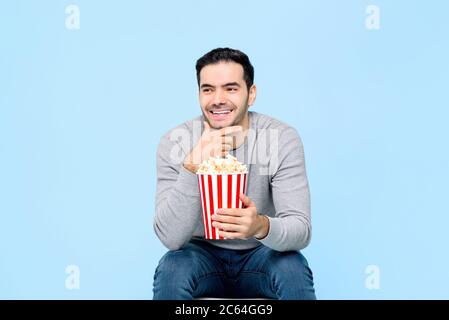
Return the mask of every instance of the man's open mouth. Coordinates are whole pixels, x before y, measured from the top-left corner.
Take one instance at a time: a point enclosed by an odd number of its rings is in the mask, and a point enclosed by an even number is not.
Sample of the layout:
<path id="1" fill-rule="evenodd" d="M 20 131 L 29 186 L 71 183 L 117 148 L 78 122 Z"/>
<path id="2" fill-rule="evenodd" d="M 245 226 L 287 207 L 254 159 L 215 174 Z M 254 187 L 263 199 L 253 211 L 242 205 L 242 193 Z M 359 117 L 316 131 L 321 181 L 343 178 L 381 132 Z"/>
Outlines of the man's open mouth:
<path id="1" fill-rule="evenodd" d="M 211 115 L 212 119 L 217 120 L 222 120 L 227 118 L 233 111 L 232 109 L 225 109 L 221 110 L 210 110 L 209 112 Z"/>
<path id="2" fill-rule="evenodd" d="M 227 114 L 233 111 L 231 110 L 211 110 L 210 113 L 215 114 Z"/>

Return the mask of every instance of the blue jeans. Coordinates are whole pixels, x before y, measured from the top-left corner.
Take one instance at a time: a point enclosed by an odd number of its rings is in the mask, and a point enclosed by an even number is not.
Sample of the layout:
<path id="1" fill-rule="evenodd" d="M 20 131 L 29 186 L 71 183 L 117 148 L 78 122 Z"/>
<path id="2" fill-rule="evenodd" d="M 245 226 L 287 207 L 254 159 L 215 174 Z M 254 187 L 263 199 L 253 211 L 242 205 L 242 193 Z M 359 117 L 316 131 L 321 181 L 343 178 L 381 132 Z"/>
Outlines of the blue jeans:
<path id="1" fill-rule="evenodd" d="M 235 250 L 223 249 L 203 241 L 193 240 L 179 250 L 167 252 L 160 261 L 154 276 L 154 300 L 187 300 L 205 296 L 221 298 L 263 298 L 295 300 L 300 299 L 316 299 L 313 284 L 313 275 L 304 256 L 298 251 L 279 252 L 262 245 L 252 249 L 242 250 Z"/>

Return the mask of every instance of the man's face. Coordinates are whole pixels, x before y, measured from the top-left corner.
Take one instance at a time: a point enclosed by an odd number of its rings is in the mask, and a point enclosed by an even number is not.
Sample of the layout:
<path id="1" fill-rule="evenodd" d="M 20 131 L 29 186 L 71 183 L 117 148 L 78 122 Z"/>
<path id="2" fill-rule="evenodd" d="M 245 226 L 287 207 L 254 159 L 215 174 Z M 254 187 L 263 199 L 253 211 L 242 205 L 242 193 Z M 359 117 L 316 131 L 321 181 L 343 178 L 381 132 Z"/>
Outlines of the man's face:
<path id="1" fill-rule="evenodd" d="M 239 125 L 243 125 L 247 117 L 247 109 L 253 104 L 256 94 L 256 89 L 254 84 L 248 91 L 244 77 L 244 72 L 243 68 L 240 64 L 233 62 L 219 62 L 221 63 L 206 65 L 200 72 L 200 78 L 199 101 L 203 114 L 212 128 L 218 129 L 230 126 Z"/>

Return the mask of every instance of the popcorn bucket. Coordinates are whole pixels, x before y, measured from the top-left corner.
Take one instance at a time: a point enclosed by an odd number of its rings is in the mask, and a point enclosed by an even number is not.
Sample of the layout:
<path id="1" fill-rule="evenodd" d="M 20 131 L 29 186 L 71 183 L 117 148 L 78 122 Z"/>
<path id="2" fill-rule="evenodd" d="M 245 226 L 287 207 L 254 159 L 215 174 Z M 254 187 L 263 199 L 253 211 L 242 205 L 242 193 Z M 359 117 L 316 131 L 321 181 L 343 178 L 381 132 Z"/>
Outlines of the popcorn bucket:
<path id="1" fill-rule="evenodd" d="M 246 193 L 247 173 L 225 174 L 207 174 L 197 173 L 200 194 L 201 198 L 205 239 L 219 240 L 224 238 L 218 235 L 218 228 L 212 227 L 212 222 L 211 217 L 219 208 L 243 208 L 243 204 L 239 197 L 239 193 Z"/>

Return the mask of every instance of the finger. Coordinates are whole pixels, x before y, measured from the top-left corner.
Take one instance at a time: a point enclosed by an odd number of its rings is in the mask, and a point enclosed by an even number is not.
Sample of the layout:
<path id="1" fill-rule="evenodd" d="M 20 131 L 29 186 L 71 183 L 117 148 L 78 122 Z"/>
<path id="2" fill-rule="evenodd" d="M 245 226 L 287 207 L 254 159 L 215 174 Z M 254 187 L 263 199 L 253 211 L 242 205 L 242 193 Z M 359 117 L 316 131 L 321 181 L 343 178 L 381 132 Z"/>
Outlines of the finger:
<path id="1" fill-rule="evenodd" d="M 245 215 L 245 213 L 244 209 L 219 209 L 215 212 L 219 215 L 232 216 L 236 217 L 240 217 Z"/>
<path id="2" fill-rule="evenodd" d="M 232 146 L 228 144 L 224 144 L 218 143 L 216 144 L 210 144 L 206 146 L 203 150 L 204 150 L 204 153 L 209 155 L 212 154 L 213 156 L 221 154 L 228 151 L 232 150 Z"/>
<path id="3" fill-rule="evenodd" d="M 223 223 L 236 224 L 241 224 L 241 218 L 236 216 L 227 215 L 219 214 L 213 214 L 211 217 L 212 220 L 215 221 Z"/>
<path id="4" fill-rule="evenodd" d="M 212 135 L 211 144 L 218 146 L 219 145 L 223 144 L 227 144 L 231 146 L 233 146 L 233 137 L 224 136 L 218 135 Z"/>
<path id="5" fill-rule="evenodd" d="M 235 135 L 237 136 L 232 136 L 232 144 L 234 148 L 238 148 L 244 141 L 244 139 L 242 135 Z"/>
<path id="6" fill-rule="evenodd" d="M 244 239 L 242 234 L 238 232 L 230 232 L 219 230 L 218 229 L 218 234 L 225 239 Z"/>
<path id="7" fill-rule="evenodd" d="M 244 137 L 240 134 L 235 136 L 234 135 L 230 136 L 223 136 L 222 139 L 223 142 L 228 144 L 232 146 L 232 149 L 235 149 L 242 145 L 244 141 Z"/>
<path id="8" fill-rule="evenodd" d="M 228 151 L 222 151 L 221 154 L 221 158 L 226 158 L 229 153 Z"/>
<path id="9" fill-rule="evenodd" d="M 243 129 L 242 126 L 232 126 L 230 127 L 226 127 L 219 130 L 220 134 L 223 135 L 235 135 L 242 132 Z"/>
<path id="10" fill-rule="evenodd" d="M 239 198 L 240 196 L 240 199 L 243 203 L 245 207 L 245 208 L 250 207 L 256 207 L 255 203 L 247 196 L 245 194 L 241 193 L 240 192 Z"/>
<path id="11" fill-rule="evenodd" d="M 232 150 L 232 145 L 226 144 L 222 144 L 222 150 L 223 150 L 227 151 Z"/>
<path id="12" fill-rule="evenodd" d="M 221 143 L 224 144 L 228 144 L 232 146 L 234 145 L 234 137 L 230 136 L 221 136 Z"/>
<path id="13" fill-rule="evenodd" d="M 221 147 L 221 151 L 229 151 L 233 149 L 232 146 L 233 145 L 226 144 L 222 144 Z"/>
<path id="14" fill-rule="evenodd" d="M 241 232 L 243 229 L 243 227 L 239 225 L 234 224 L 230 224 L 217 222 L 213 222 L 212 226 L 215 228 L 217 228 L 220 230 L 228 232 Z"/>
<path id="15" fill-rule="evenodd" d="M 226 145 L 222 145 L 220 153 L 222 158 L 226 158 L 226 157 L 230 150 L 233 150 L 232 146 Z"/>
<path id="16" fill-rule="evenodd" d="M 230 135 L 228 136 L 236 135 L 242 132 L 243 130 L 244 129 L 240 126 L 232 126 L 230 127 L 226 127 L 213 131 L 212 129 L 214 128 L 211 128 L 211 130 L 210 134 L 216 136 L 225 136 Z"/>

